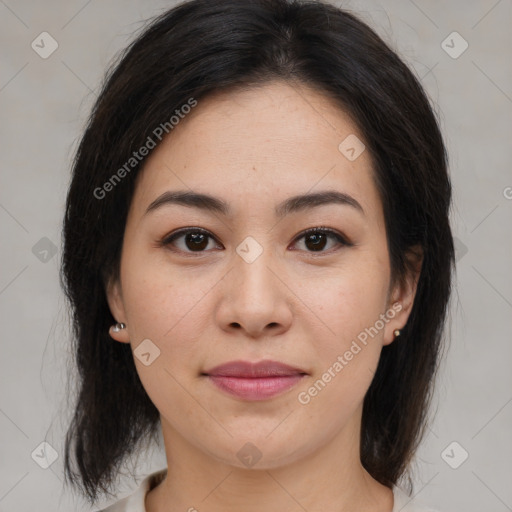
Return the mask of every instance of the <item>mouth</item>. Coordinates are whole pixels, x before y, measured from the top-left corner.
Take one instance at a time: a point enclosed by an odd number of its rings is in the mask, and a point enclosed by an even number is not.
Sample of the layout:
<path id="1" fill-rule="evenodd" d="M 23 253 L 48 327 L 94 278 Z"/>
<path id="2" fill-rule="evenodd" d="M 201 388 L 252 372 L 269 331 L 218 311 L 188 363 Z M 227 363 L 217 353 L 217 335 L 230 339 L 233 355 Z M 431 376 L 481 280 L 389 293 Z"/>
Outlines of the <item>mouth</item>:
<path id="1" fill-rule="evenodd" d="M 243 400 L 256 401 L 266 400 L 290 390 L 308 374 L 305 370 L 279 362 L 266 360 L 256 363 L 244 361 L 234 361 L 217 366 L 201 374 L 206 377 L 220 390 L 230 395 Z"/>

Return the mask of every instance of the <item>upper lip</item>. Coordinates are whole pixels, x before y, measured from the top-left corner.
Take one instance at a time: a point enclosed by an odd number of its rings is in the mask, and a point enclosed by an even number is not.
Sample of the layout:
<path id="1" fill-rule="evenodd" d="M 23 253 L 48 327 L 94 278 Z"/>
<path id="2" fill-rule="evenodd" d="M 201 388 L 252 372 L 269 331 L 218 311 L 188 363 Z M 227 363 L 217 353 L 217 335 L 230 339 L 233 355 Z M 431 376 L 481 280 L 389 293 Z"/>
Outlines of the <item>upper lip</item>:
<path id="1" fill-rule="evenodd" d="M 303 370 L 277 361 L 265 360 L 255 363 L 238 360 L 219 365 L 205 372 L 206 375 L 215 376 L 254 378 L 282 376 L 287 376 L 307 373 Z"/>

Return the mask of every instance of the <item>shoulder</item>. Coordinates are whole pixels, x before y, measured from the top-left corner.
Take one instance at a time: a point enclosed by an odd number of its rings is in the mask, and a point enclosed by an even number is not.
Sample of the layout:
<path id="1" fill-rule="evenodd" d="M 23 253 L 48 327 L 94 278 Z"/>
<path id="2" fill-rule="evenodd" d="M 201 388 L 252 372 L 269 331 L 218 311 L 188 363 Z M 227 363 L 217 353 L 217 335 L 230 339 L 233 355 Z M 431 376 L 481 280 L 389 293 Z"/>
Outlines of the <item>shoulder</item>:
<path id="1" fill-rule="evenodd" d="M 439 510 L 429 507 L 420 501 L 416 499 L 412 498 L 406 494 L 404 490 L 397 486 L 393 487 L 394 505 L 392 512 L 440 512 Z"/>
<path id="2" fill-rule="evenodd" d="M 96 512 L 145 512 L 145 497 L 148 491 L 160 483 L 166 475 L 166 469 L 163 469 L 150 474 L 144 478 L 137 489 L 131 494 L 102 509 Z"/>

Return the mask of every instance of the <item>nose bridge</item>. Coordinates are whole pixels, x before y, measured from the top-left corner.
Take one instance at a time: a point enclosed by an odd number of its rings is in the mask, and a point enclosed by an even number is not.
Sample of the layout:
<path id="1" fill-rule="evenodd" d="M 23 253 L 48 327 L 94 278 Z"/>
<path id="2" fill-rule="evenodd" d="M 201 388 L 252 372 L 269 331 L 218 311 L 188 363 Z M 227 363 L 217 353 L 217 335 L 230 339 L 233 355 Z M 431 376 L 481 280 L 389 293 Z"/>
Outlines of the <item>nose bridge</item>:
<path id="1" fill-rule="evenodd" d="M 270 247 L 268 241 L 268 236 L 264 241 L 262 236 L 258 236 L 259 241 L 254 236 L 248 236 L 236 247 L 235 267 L 234 269 L 239 290 L 238 297 L 241 300 L 248 300 L 249 302 L 260 301 L 263 307 L 263 302 L 272 301 L 275 285 L 275 274 L 271 271 L 276 265 L 276 260 L 274 252 Z"/>
<path id="2" fill-rule="evenodd" d="M 292 315 L 286 293 L 287 289 L 276 276 L 280 274 L 276 252 L 268 246 L 269 237 L 261 236 L 257 237 L 247 237 L 236 247 L 230 279 L 224 288 L 217 319 L 224 330 L 235 327 L 242 328 L 249 336 L 258 337 L 266 333 L 267 328 L 272 328 L 275 334 L 289 328 L 292 320 Z"/>
<path id="3" fill-rule="evenodd" d="M 233 250 L 228 281 L 224 282 L 216 311 L 216 321 L 221 329 L 225 331 L 240 329 L 250 338 L 259 339 L 268 334 L 277 335 L 283 333 L 291 327 L 293 320 L 293 315 L 290 292 L 282 282 L 284 273 L 278 252 L 272 243 L 273 237 L 263 230 L 257 230 L 251 235 L 246 235 Z"/>

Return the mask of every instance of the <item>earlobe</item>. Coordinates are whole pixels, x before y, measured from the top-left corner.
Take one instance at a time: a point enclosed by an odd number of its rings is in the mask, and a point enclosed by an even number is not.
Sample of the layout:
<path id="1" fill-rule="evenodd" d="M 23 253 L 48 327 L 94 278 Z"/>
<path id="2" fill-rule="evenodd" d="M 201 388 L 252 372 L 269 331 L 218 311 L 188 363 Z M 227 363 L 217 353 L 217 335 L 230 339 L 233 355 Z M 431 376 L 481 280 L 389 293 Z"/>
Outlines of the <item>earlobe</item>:
<path id="1" fill-rule="evenodd" d="M 118 322 L 110 327 L 109 332 L 110 336 L 117 341 L 124 343 L 129 343 L 128 333 L 126 328 L 126 324 Z"/>
<path id="2" fill-rule="evenodd" d="M 408 265 L 407 274 L 400 281 L 394 289 L 391 298 L 392 308 L 394 311 L 393 319 L 387 324 L 383 344 L 387 345 L 391 343 L 401 334 L 400 332 L 407 323 L 414 304 L 423 261 L 423 252 L 421 246 L 415 246 L 407 253 Z"/>
<path id="3" fill-rule="evenodd" d="M 129 343 L 129 336 L 126 324 L 126 319 L 121 289 L 119 280 L 109 280 L 109 281 L 106 287 L 106 295 L 108 304 L 113 317 L 118 321 L 109 327 L 109 334 L 114 340 L 125 343 Z"/>
<path id="4" fill-rule="evenodd" d="M 382 345 L 388 345 L 390 344 L 401 335 L 401 331 L 407 320 L 408 313 L 404 311 L 403 303 L 400 300 L 396 300 L 387 310 L 385 316 L 390 319 L 385 327 L 383 341 Z"/>

